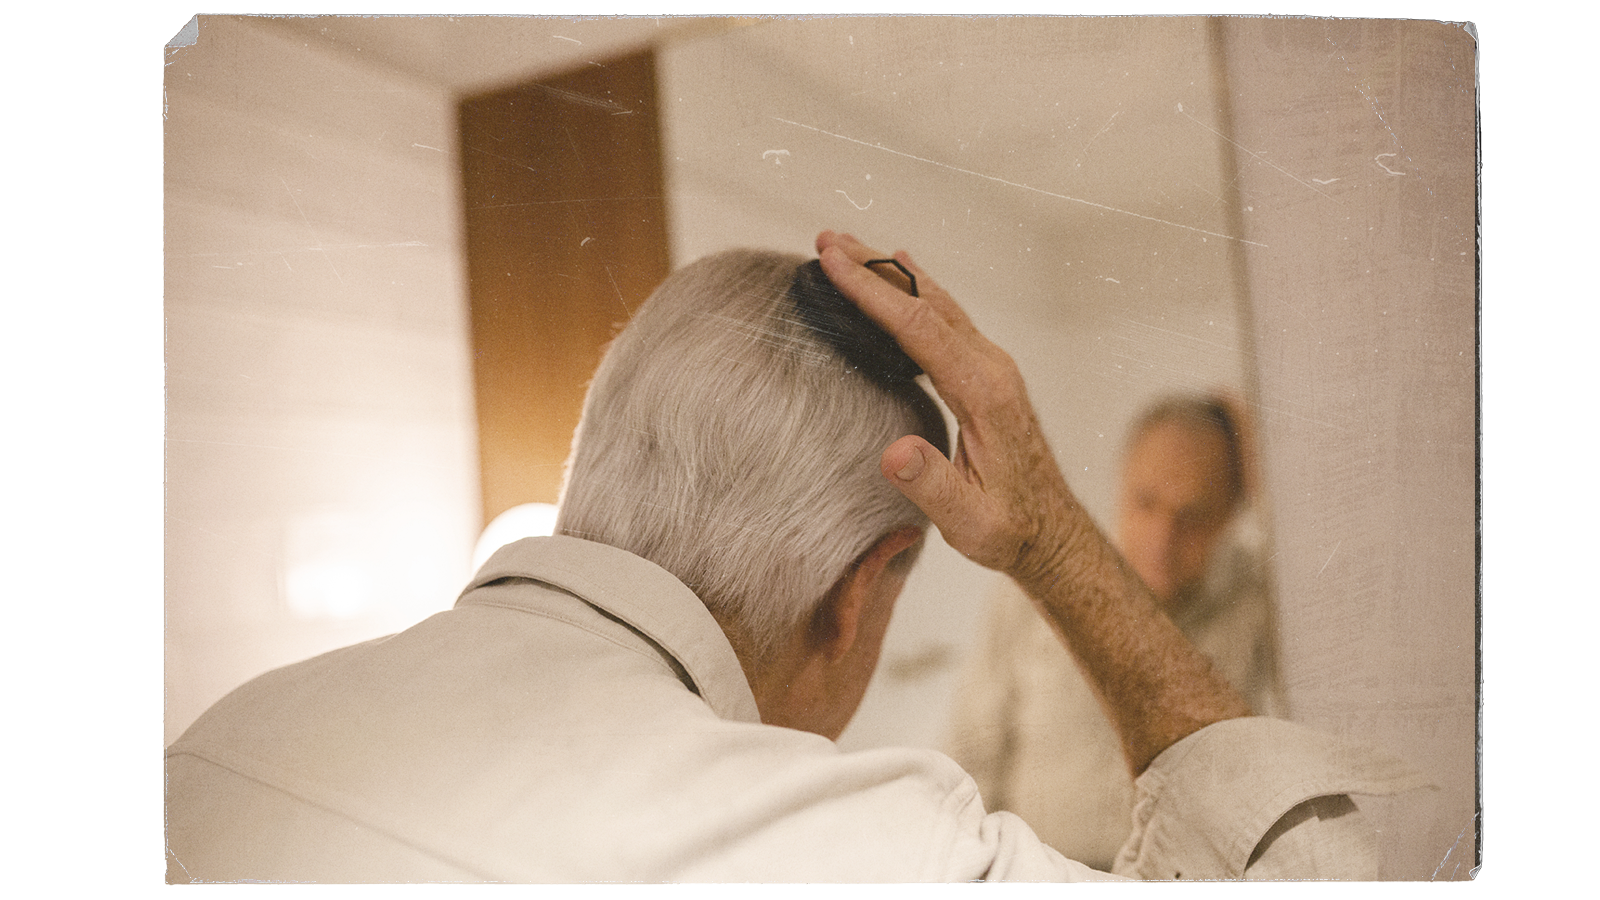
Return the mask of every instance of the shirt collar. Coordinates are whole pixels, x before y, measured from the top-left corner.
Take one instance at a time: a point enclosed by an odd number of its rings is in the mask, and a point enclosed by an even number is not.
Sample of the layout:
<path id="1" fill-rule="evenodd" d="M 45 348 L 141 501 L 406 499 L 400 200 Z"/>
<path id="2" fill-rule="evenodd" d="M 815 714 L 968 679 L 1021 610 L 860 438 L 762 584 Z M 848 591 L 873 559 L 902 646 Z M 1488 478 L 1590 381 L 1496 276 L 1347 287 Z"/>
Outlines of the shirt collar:
<path id="1" fill-rule="evenodd" d="M 699 598 L 671 573 L 651 562 L 619 548 L 568 536 L 521 539 L 494 552 L 457 600 L 458 605 L 477 587 L 505 577 L 523 577 L 546 583 L 573 594 L 629 625 L 665 649 L 685 669 L 699 694 L 720 718 L 737 721 L 760 722 L 759 711 L 738 659 L 721 628 Z"/>

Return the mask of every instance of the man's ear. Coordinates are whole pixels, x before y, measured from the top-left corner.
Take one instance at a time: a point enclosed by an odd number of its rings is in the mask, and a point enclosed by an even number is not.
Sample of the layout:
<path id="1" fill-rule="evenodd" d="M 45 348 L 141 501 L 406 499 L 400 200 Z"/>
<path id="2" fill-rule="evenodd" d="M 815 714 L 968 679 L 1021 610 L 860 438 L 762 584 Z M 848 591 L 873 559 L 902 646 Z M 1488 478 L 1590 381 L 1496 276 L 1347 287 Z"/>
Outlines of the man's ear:
<path id="1" fill-rule="evenodd" d="M 851 565 L 830 590 L 813 615 L 810 626 L 812 649 L 830 663 L 843 659 L 854 647 L 859 637 L 862 620 L 875 600 L 883 598 L 883 602 L 892 602 L 924 538 L 924 529 L 909 526 L 883 535 L 859 558 Z M 894 593 L 884 597 L 885 591 L 891 588 Z"/>

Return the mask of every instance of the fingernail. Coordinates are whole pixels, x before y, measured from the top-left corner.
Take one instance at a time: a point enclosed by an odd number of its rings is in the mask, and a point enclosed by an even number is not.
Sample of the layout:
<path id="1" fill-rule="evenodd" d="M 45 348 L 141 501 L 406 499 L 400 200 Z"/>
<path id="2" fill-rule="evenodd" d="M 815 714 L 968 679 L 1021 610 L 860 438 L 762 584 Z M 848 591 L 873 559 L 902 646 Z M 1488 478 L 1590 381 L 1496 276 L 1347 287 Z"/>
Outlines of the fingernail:
<path id="1" fill-rule="evenodd" d="M 904 466 L 899 469 L 896 474 L 898 478 L 904 481 L 914 480 L 920 474 L 924 467 L 924 460 L 920 450 L 914 449 L 912 454 Z"/>

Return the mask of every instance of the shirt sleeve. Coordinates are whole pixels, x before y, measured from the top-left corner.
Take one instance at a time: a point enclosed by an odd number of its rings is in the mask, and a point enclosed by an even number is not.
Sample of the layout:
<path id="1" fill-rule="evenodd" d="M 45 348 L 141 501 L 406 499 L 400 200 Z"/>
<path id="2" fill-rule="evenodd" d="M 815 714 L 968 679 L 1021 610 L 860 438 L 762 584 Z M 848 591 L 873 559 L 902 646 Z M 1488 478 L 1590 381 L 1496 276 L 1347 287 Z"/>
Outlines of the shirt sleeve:
<path id="1" fill-rule="evenodd" d="M 1198 731 L 1164 751 L 1137 780 L 1133 830 L 1112 871 L 1139 879 L 1296 879 L 1369 880 L 1377 877 L 1376 836 L 1351 799 L 1352 795 L 1386 795 L 1425 786 L 1425 780 L 1407 764 L 1387 754 L 1282 720 L 1253 717 L 1223 721 Z"/>

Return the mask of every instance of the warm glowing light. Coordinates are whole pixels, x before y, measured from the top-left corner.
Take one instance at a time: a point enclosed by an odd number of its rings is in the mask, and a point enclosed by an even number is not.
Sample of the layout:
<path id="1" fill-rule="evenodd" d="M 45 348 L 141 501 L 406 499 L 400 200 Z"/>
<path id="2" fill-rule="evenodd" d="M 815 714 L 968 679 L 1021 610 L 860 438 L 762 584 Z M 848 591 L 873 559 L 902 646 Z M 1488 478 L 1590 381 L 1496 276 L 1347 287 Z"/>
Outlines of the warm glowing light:
<path id="1" fill-rule="evenodd" d="M 350 619 L 365 613 L 375 600 L 374 572 L 366 557 L 371 536 L 366 533 L 359 518 L 348 510 L 322 507 L 293 516 L 286 522 L 282 582 L 283 597 L 291 613 L 301 619 Z"/>
<path id="2" fill-rule="evenodd" d="M 368 573 L 356 563 L 336 561 L 320 561 L 293 566 L 285 574 L 285 598 L 292 613 L 301 618 L 314 619 L 326 618 L 343 619 L 352 618 L 366 611 L 372 600 L 372 584 Z"/>
<path id="3" fill-rule="evenodd" d="M 485 528 L 475 548 L 472 566 L 474 571 L 478 570 L 497 549 L 526 537 L 547 536 L 554 534 L 557 506 L 547 503 L 527 503 L 509 509 L 499 515 Z"/>

